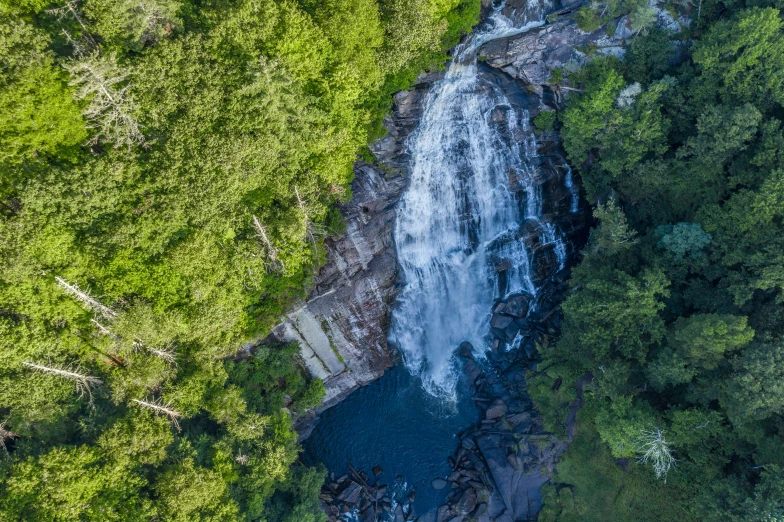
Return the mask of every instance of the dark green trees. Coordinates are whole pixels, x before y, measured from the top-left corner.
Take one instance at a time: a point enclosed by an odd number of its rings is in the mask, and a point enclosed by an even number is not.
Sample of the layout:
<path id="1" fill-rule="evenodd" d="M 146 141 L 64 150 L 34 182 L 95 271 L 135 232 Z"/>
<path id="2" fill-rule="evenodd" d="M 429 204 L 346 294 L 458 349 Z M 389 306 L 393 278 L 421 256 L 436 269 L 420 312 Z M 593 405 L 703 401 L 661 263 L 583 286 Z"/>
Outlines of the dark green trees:
<path id="1" fill-rule="evenodd" d="M 748 7 L 717 20 L 712 5 L 692 34 L 693 46 L 678 65 L 671 62 L 674 35 L 654 30 L 634 41 L 622 61 L 601 57 L 570 78 L 586 92 L 574 95 L 560 115 L 565 148 L 579 172 L 599 219 L 572 279 L 572 292 L 564 304 L 563 334 L 555 345 L 542 351 L 547 374 L 578 376 L 590 370 L 595 380 L 587 393 L 587 436 L 604 442 L 614 457 L 642 458 L 648 439 L 665 445 L 677 464 L 667 475 L 667 485 L 658 490 L 651 484 L 656 476 L 639 462 L 627 473 L 598 491 L 568 463 L 571 459 L 583 466 L 613 466 L 575 448 L 559 478 L 573 484 L 573 509 L 590 504 L 579 516 L 589 520 L 762 520 L 782 514 L 776 495 L 781 483 L 784 402 L 782 398 L 784 319 L 783 265 L 784 197 L 782 150 L 782 69 L 784 30 L 781 13 L 774 8 Z M 631 506 L 668 504 L 681 515 L 658 515 Z M 618 503 L 580 499 L 586 492 L 624 499 Z"/>

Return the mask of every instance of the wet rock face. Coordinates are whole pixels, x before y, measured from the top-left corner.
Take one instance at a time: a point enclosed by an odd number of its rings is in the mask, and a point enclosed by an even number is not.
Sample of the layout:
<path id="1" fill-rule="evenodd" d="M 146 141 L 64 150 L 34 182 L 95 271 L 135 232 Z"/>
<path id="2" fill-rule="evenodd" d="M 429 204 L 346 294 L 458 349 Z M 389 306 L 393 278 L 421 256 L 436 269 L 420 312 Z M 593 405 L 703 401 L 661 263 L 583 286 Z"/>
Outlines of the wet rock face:
<path id="1" fill-rule="evenodd" d="M 339 237 L 326 239 L 327 261 L 316 276 L 314 288 L 306 301 L 300 303 L 287 313 L 284 321 L 274 329 L 270 335 L 279 340 L 296 341 L 301 345 L 301 355 L 311 375 L 325 381 L 326 395 L 324 408 L 334 405 L 356 388 L 379 377 L 393 364 L 394 358 L 387 341 L 390 307 L 395 297 L 397 274 L 397 261 L 393 238 L 395 207 L 407 184 L 405 139 L 418 123 L 424 97 L 430 84 L 441 76 L 434 74 L 421 77 L 414 89 L 396 94 L 393 115 L 384 121 L 389 133 L 372 147 L 380 165 L 372 165 L 360 161 L 355 166 L 351 201 L 340 208 L 346 222 L 346 232 Z M 313 420 L 314 412 L 299 421 L 300 432 L 306 436 Z"/>
<path id="2" fill-rule="evenodd" d="M 595 45 L 598 53 L 623 56 L 624 38 L 630 36 L 628 16 L 611 23 L 617 26 L 614 36 L 610 37 L 604 27 L 590 33 L 583 32 L 571 17 L 557 18 L 554 22 L 515 36 L 492 41 L 482 47 L 479 55 L 487 64 L 502 70 L 511 76 L 531 85 L 546 85 L 550 75 L 550 71 L 561 68 L 575 70 L 584 64 L 589 57 L 579 49 L 589 44 Z"/>

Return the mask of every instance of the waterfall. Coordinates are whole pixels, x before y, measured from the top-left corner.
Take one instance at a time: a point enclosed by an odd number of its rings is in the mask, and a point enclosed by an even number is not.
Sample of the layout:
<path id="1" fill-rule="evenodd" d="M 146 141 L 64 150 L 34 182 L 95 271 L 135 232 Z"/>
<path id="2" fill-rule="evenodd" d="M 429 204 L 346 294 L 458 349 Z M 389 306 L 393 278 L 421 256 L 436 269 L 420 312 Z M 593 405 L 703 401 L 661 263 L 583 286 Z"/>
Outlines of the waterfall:
<path id="1" fill-rule="evenodd" d="M 526 241 L 517 234 L 524 221 L 534 222 L 543 244 L 552 244 L 560 268 L 567 262 L 563 236 L 553 224 L 542 220 L 542 187 L 531 161 L 538 152 L 527 111 L 516 111 L 497 87 L 481 83 L 476 58 L 478 47 L 491 40 L 516 34 L 542 24 L 543 8 L 534 3 L 525 19 L 538 20 L 516 28 L 502 13 L 503 4 L 495 9 L 484 26 L 459 46 L 444 78 L 432 85 L 425 100 L 422 121 L 406 142 L 411 156 L 409 186 L 399 205 L 394 235 L 405 285 L 394 308 L 390 340 L 398 347 L 409 370 L 422 378 L 423 385 L 430 394 L 453 399 L 457 374 L 453 351 L 464 340 L 482 348 L 489 324 L 489 311 L 495 298 L 517 292 L 537 293 Z M 576 195 L 570 172 L 564 183 L 573 197 L 571 211 L 576 211 Z M 502 284 L 496 264 L 500 258 L 508 264 Z M 505 125 L 498 125 L 493 114 L 505 117 Z"/>

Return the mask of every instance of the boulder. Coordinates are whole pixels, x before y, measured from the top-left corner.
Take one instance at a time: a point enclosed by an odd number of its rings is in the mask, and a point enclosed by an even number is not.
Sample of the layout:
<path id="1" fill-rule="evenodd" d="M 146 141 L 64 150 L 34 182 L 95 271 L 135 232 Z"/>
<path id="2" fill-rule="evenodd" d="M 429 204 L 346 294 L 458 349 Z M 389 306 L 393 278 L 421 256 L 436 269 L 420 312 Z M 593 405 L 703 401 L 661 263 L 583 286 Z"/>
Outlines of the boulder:
<path id="1" fill-rule="evenodd" d="M 466 515 L 470 513 L 475 509 L 477 501 L 477 497 L 476 493 L 474 489 L 467 489 L 463 494 L 458 502 L 456 507 L 459 513 Z"/>
<path id="2" fill-rule="evenodd" d="M 492 328 L 496 328 L 500 330 L 504 330 L 512 323 L 514 319 L 510 316 L 498 314 L 494 314 L 491 319 L 490 325 Z"/>
<path id="3" fill-rule="evenodd" d="M 524 317 L 528 314 L 530 297 L 523 295 L 517 295 L 509 298 L 503 311 L 503 314 L 518 318 Z"/>
<path id="4" fill-rule="evenodd" d="M 352 504 L 358 504 L 361 497 L 362 489 L 360 485 L 353 481 L 349 481 L 349 483 L 337 497 L 340 500 L 345 503 Z"/>
<path id="5" fill-rule="evenodd" d="M 405 518 L 403 514 L 402 508 L 403 507 L 399 504 L 398 503 L 395 509 L 395 522 L 405 522 Z"/>
<path id="6" fill-rule="evenodd" d="M 500 399 L 496 399 L 491 405 L 486 412 L 485 416 L 487 420 L 495 420 L 505 415 L 508 409 L 506 404 L 502 401 Z"/>
<path id="7" fill-rule="evenodd" d="M 434 489 L 438 490 L 442 489 L 448 485 L 448 482 L 444 479 L 440 478 L 436 478 L 431 481 L 431 485 Z"/>

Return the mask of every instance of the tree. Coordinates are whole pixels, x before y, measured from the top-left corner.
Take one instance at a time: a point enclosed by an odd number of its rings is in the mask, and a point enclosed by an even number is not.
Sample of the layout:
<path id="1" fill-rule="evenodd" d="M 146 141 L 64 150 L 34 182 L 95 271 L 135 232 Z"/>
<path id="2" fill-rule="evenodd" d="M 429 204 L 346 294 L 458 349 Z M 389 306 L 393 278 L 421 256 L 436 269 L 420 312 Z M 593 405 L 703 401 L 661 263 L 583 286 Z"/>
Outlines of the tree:
<path id="1" fill-rule="evenodd" d="M 721 402 L 732 422 L 737 424 L 763 419 L 784 412 L 784 348 L 780 342 L 774 341 L 754 343 L 739 356 L 733 360 L 734 375 L 722 385 Z"/>
<path id="2" fill-rule="evenodd" d="M 577 289 L 562 305 L 570 334 L 558 341 L 586 356 L 590 353 L 591 359 L 596 360 L 611 354 L 633 360 L 642 361 L 646 358 L 649 346 L 659 341 L 664 336 L 664 324 L 658 313 L 665 306 L 659 299 L 669 294 L 667 288 L 669 282 L 660 270 L 646 270 L 636 278 L 619 270 L 598 269 L 587 273 L 578 270 L 574 276 L 573 284 Z"/>
<path id="3" fill-rule="evenodd" d="M 17 168 L 21 163 L 40 161 L 40 156 L 59 156 L 73 154 L 73 149 L 87 137 L 78 106 L 73 102 L 63 74 L 55 65 L 54 54 L 48 49 L 49 39 L 43 32 L 28 23 L 8 15 L 0 15 L 0 69 L 4 70 L 0 83 L 0 167 L 3 173 L 0 190 L 8 190 L 7 182 L 10 168 Z"/>
<path id="4" fill-rule="evenodd" d="M 755 103 L 765 106 L 771 102 L 784 103 L 784 33 L 782 29 L 784 25 L 777 10 L 772 8 L 751 8 L 740 12 L 731 20 L 716 22 L 695 48 L 693 59 L 702 73 L 701 83 L 716 83 L 715 89 L 730 100 Z"/>
<path id="5" fill-rule="evenodd" d="M 675 464 L 675 459 L 672 454 L 668 443 L 664 436 L 664 431 L 657 428 L 643 431 L 639 436 L 637 452 L 639 453 L 638 461 L 643 464 L 651 466 L 657 479 L 662 479 L 666 482 L 667 473 Z"/>
<path id="6" fill-rule="evenodd" d="M 618 458 L 635 456 L 639 453 L 641 435 L 651 429 L 654 424 L 654 418 L 651 411 L 646 408 L 644 404 L 635 403 L 631 396 L 620 396 L 613 399 L 610 403 L 604 404 L 600 407 L 596 415 L 596 425 L 601 439 L 610 447 L 613 456 Z"/>
<path id="7" fill-rule="evenodd" d="M 686 318 L 679 318 L 669 327 L 667 337 L 668 345 L 684 358 L 691 365 L 702 370 L 714 370 L 723 359 L 727 353 L 739 350 L 747 346 L 752 340 L 754 336 L 754 330 L 747 325 L 747 318 L 729 315 L 711 314 L 699 314 Z"/>
<path id="8" fill-rule="evenodd" d="M 78 58 L 65 66 L 71 75 L 70 85 L 77 86 L 77 98 L 89 100 L 89 105 L 83 114 L 97 131 L 94 141 L 102 139 L 113 142 L 116 147 L 137 145 L 143 143 L 144 137 L 135 116 L 136 106 L 129 91 L 130 85 L 126 82 L 128 75 L 120 70 L 115 54 L 105 57 L 94 54 Z"/>
<path id="9" fill-rule="evenodd" d="M 687 254 L 690 259 L 697 259 L 705 255 L 703 249 L 711 244 L 712 236 L 704 231 L 699 223 L 688 223 L 683 222 L 673 225 L 664 225 L 656 228 L 655 234 L 661 238 L 658 243 L 657 246 L 666 250 L 673 255 L 674 260 L 677 262 L 682 261 Z"/>
<path id="10" fill-rule="evenodd" d="M 588 248 L 592 254 L 609 258 L 632 246 L 636 241 L 636 231 L 629 226 L 625 215 L 620 207 L 616 203 L 611 199 L 602 205 L 598 205 L 593 214 L 600 224 L 592 230 L 591 237 Z"/>
<path id="11" fill-rule="evenodd" d="M 161 514 L 165 519 L 175 521 L 186 521 L 196 519 L 205 518 L 216 521 L 235 521 L 238 516 L 238 506 L 229 497 L 228 485 L 219 473 L 196 465 L 192 458 L 186 458 L 160 475 L 154 486 L 156 492 L 160 498 Z"/>
<path id="12" fill-rule="evenodd" d="M 84 12 L 92 21 L 91 29 L 110 45 L 125 47 L 136 50 L 140 50 L 146 45 L 152 45 L 165 36 L 173 34 L 181 23 L 177 16 L 182 4 L 181 0 L 123 0 L 119 1 L 103 0 L 86 0 L 84 4 Z"/>
<path id="13" fill-rule="evenodd" d="M 142 477 L 129 472 L 126 468 L 102 464 L 100 454 L 96 449 L 82 446 L 65 449 L 55 448 L 37 458 L 32 457 L 15 463 L 11 466 L 10 475 L 5 484 L 5 494 L 0 504 L 7 515 L 16 519 L 56 521 L 67 521 L 77 519 L 95 521 L 122 521 L 147 520 L 155 513 L 139 490 L 147 483 Z"/>

